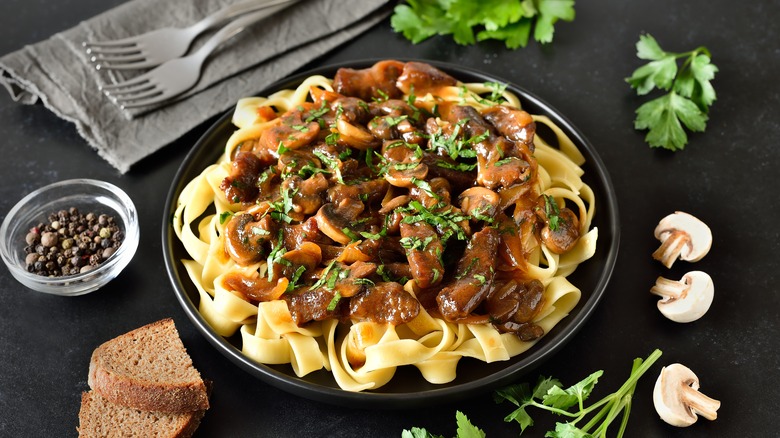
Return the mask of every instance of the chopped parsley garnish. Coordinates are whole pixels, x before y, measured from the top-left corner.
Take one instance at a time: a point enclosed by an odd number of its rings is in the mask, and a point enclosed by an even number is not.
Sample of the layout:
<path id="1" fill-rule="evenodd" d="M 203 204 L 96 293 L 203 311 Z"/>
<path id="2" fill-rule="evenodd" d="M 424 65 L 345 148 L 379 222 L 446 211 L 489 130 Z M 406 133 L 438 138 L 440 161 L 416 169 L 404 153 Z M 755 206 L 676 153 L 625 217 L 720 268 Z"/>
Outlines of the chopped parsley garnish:
<path id="1" fill-rule="evenodd" d="M 327 101 L 323 100 L 321 104 L 320 108 L 316 109 L 309 112 L 309 116 L 305 120 L 305 122 L 308 123 L 315 121 L 319 124 L 322 129 L 324 122 L 321 118 L 329 112 L 329 108 L 327 106 Z M 301 111 L 303 110 L 301 107 Z"/>
<path id="2" fill-rule="evenodd" d="M 324 286 L 328 278 L 328 274 L 333 267 L 337 260 L 334 260 L 329 263 L 329 265 L 321 272 L 320 277 L 317 282 L 315 282 L 308 290 L 314 290 Z"/>
<path id="3" fill-rule="evenodd" d="M 439 160 L 435 163 L 439 167 L 445 168 L 462 172 L 468 172 L 473 170 L 477 167 L 477 163 L 469 164 L 460 162 L 453 164 L 445 161 Z"/>
<path id="4" fill-rule="evenodd" d="M 381 277 L 383 281 L 388 282 L 395 282 L 400 284 L 404 284 L 409 280 L 405 277 L 397 278 L 392 277 L 384 264 L 378 265 L 376 273 Z"/>
<path id="5" fill-rule="evenodd" d="M 481 220 L 488 223 L 493 223 L 494 221 L 493 217 L 489 216 L 485 214 L 491 207 L 490 205 L 486 204 L 475 209 L 471 213 L 471 215 L 474 219 Z"/>
<path id="6" fill-rule="evenodd" d="M 546 217 L 547 215 L 549 227 L 551 231 L 556 231 L 561 221 L 560 214 L 560 210 L 558 205 L 552 196 L 544 195 L 545 205 L 544 210 Z"/>
<path id="7" fill-rule="evenodd" d="M 468 221 L 470 217 L 456 210 L 451 206 L 445 210 L 436 211 L 428 209 L 417 200 L 413 200 L 405 207 L 400 207 L 396 210 L 407 214 L 401 221 L 405 223 L 415 223 L 423 221 L 439 229 L 441 236 L 441 240 L 443 244 L 451 237 L 454 236 L 459 240 L 467 240 L 468 236 L 459 222 Z"/>
<path id="8" fill-rule="evenodd" d="M 289 213 L 293 208 L 293 199 L 299 190 L 287 187 L 281 190 L 282 199 L 269 203 L 272 209 L 269 213 L 272 218 L 278 222 L 292 223 L 292 219 L 289 215 Z"/>
<path id="9" fill-rule="evenodd" d="M 223 211 L 219 216 L 219 222 L 220 224 L 224 224 L 233 214 L 233 212 L 229 211 Z"/>
<path id="10" fill-rule="evenodd" d="M 379 97 L 374 97 L 373 100 L 377 102 L 381 102 L 389 100 L 389 95 L 382 90 L 381 89 L 377 89 L 375 90 Z"/>
<path id="11" fill-rule="evenodd" d="M 328 303 L 327 310 L 330 311 L 334 311 L 336 308 L 341 299 L 341 294 L 337 291 L 336 291 L 334 296 L 329 304 Z"/>
<path id="12" fill-rule="evenodd" d="M 371 286 L 375 286 L 375 284 L 372 280 L 365 278 L 357 278 L 353 280 L 353 284 L 360 285 Z"/>
<path id="13" fill-rule="evenodd" d="M 503 101 L 503 95 L 507 88 L 507 84 L 500 83 L 494 82 L 487 82 L 483 85 L 491 89 L 491 93 L 488 98 L 490 101 L 497 102 Z"/>
<path id="14" fill-rule="evenodd" d="M 412 177 L 411 180 L 412 184 L 424 191 L 427 195 L 437 200 L 437 201 L 442 198 L 436 193 L 435 193 L 430 185 L 427 181 Z"/>
<path id="15" fill-rule="evenodd" d="M 473 257 L 469 264 L 464 271 L 458 274 L 455 278 L 458 280 L 468 275 L 468 274 L 479 261 L 479 258 L 475 257 Z"/>
<path id="16" fill-rule="evenodd" d="M 406 115 L 402 115 L 398 117 L 386 116 L 385 119 L 390 127 L 396 126 L 397 125 L 402 121 L 407 119 L 409 117 Z"/>
<path id="17" fill-rule="evenodd" d="M 273 268 L 275 263 L 285 264 L 282 260 L 288 264 L 291 263 L 281 257 L 287 252 L 283 244 L 284 235 L 283 230 L 279 229 L 277 242 L 267 259 L 267 264 L 268 280 L 269 282 L 273 281 L 274 277 L 274 270 Z"/>
<path id="18" fill-rule="evenodd" d="M 312 151 L 315 156 L 321 160 L 321 162 L 331 169 L 339 183 L 344 184 L 344 181 L 341 174 L 340 165 L 339 161 L 320 151 Z"/>
<path id="19" fill-rule="evenodd" d="M 332 173 L 331 171 L 314 166 L 311 162 L 303 166 L 297 173 L 300 176 L 305 179 L 306 179 L 316 174 L 320 173 L 324 173 L 328 174 Z"/>
<path id="20" fill-rule="evenodd" d="M 400 243 L 403 248 L 410 250 L 424 251 L 430 243 L 434 240 L 434 236 L 432 235 L 422 239 L 418 237 L 414 236 L 405 237 L 400 239 Z"/>
<path id="21" fill-rule="evenodd" d="M 361 238 L 350 229 L 346 227 L 345 227 L 340 230 L 353 242 L 357 241 Z"/>
<path id="22" fill-rule="evenodd" d="M 296 269 L 291 280 L 290 278 L 285 292 L 288 293 L 294 290 L 298 286 L 297 283 L 302 275 L 306 270 L 305 266 L 301 265 Z"/>
<path id="23" fill-rule="evenodd" d="M 392 164 L 392 168 L 399 171 L 408 170 L 416 168 L 420 165 L 420 162 L 412 162 L 410 163 L 396 163 Z"/>
<path id="24" fill-rule="evenodd" d="M 464 158 L 476 158 L 476 152 L 472 146 L 488 138 L 489 134 L 487 130 L 481 134 L 465 139 L 461 137 L 460 132 L 462 128 L 469 119 L 461 119 L 455 126 L 450 135 L 444 134 L 442 129 L 435 133 L 431 134 L 429 145 L 429 149 L 434 151 L 439 150 L 443 150 L 451 159 L 456 160 L 461 157 Z"/>

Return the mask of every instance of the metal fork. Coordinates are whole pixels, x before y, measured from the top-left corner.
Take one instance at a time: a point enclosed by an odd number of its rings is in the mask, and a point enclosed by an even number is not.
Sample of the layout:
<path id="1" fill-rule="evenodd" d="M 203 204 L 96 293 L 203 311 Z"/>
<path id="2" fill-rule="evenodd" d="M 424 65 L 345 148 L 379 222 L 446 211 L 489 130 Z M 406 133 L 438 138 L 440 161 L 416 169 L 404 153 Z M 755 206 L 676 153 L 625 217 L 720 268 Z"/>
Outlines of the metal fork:
<path id="1" fill-rule="evenodd" d="M 96 64 L 96 69 L 109 69 L 122 70 L 151 68 L 183 55 L 187 52 L 192 42 L 198 35 L 222 22 L 253 11 L 292 3 L 298 0 L 252 0 L 241 3 L 227 6 L 214 13 L 188 28 L 165 28 L 156 30 L 140 35 L 117 40 L 98 42 L 86 42 L 82 43 L 88 55 L 92 55 L 89 60 Z"/>
<path id="2" fill-rule="evenodd" d="M 140 76 L 115 84 L 99 87 L 107 96 L 124 109 L 146 106 L 162 102 L 183 93 L 193 87 L 200 78 L 202 64 L 214 50 L 253 23 L 272 14 L 284 7 L 278 6 L 272 11 L 266 9 L 245 15 L 233 21 L 219 30 L 199 49 L 190 55 L 168 61 Z"/>

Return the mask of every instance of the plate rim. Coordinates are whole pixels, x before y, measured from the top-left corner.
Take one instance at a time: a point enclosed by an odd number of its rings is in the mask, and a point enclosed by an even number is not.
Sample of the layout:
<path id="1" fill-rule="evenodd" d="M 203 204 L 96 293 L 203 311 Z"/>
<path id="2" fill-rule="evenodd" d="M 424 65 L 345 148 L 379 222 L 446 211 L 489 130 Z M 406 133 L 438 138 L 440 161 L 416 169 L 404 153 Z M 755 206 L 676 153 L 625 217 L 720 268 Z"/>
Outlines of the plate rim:
<path id="1" fill-rule="evenodd" d="M 221 115 L 194 144 L 181 163 L 175 174 L 165 202 L 162 225 L 162 245 L 164 264 L 176 297 L 188 318 L 213 347 L 246 372 L 279 389 L 310 399 L 343 406 L 370 408 L 405 408 L 454 401 L 477 395 L 510 383 L 518 376 L 529 373 L 553 356 L 576 336 L 603 298 L 614 271 L 619 250 L 620 235 L 617 196 L 609 172 L 594 146 L 566 116 L 535 94 L 507 79 L 472 68 L 434 60 L 394 58 L 403 62 L 424 62 L 442 70 L 464 82 L 463 76 L 470 76 L 480 81 L 506 83 L 508 89 L 518 95 L 524 107 L 528 104 L 543 109 L 543 114 L 550 118 L 569 135 L 586 157 L 586 165 L 595 169 L 591 177 L 599 182 L 606 199 L 596 199 L 597 207 L 596 214 L 606 214 L 607 231 L 599 229 L 599 241 L 603 240 L 603 232 L 608 233 L 610 240 L 605 259 L 597 280 L 587 299 L 560 331 L 542 339 L 544 349 L 535 347 L 510 359 L 516 362 L 496 372 L 470 381 L 417 392 L 352 392 L 307 381 L 292 374 L 284 373 L 267 365 L 254 362 L 227 340 L 214 332 L 199 312 L 197 306 L 183 287 L 174 259 L 175 234 L 172 229 L 171 221 L 179 194 L 186 183 L 182 178 L 198 169 L 190 178 L 212 163 L 197 163 L 196 159 L 213 137 L 218 137 L 231 120 L 235 104 Z M 264 96 L 281 89 L 290 87 L 311 75 L 320 74 L 330 77 L 339 68 L 365 68 L 387 58 L 368 58 L 317 66 L 274 82 L 252 96 Z"/>

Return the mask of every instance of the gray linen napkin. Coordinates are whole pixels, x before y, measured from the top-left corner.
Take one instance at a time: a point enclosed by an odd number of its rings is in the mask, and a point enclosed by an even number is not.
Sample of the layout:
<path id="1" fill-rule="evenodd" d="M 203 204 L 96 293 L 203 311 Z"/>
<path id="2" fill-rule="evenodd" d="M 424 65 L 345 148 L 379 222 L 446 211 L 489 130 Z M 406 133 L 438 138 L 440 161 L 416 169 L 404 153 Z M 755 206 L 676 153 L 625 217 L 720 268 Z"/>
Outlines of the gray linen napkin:
<path id="1" fill-rule="evenodd" d="M 146 112 L 122 110 L 99 91 L 98 86 L 138 74 L 98 71 L 89 63 L 81 45 L 82 41 L 116 39 L 163 27 L 186 27 L 235 0 L 132 0 L 39 43 L 29 46 L 0 58 L 0 81 L 18 102 L 32 104 L 40 101 L 58 116 L 75 124 L 79 133 L 109 163 L 123 173 L 141 159 L 175 140 L 207 119 L 228 109 L 240 98 L 249 95 L 286 76 L 340 44 L 352 39 L 386 17 L 390 10 L 382 7 L 388 0 L 304 0 L 255 24 L 224 45 L 206 61 L 201 79 L 185 98 Z M 192 50 L 208 38 L 209 34 L 204 34 L 196 42 Z"/>

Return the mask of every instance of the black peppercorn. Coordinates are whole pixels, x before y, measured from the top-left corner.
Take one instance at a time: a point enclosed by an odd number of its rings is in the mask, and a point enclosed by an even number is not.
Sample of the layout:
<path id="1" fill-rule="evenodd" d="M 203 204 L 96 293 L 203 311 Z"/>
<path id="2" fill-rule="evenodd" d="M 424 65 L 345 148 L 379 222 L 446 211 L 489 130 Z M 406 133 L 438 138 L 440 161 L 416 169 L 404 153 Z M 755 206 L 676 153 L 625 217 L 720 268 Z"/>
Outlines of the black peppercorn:
<path id="1" fill-rule="evenodd" d="M 40 223 L 30 229 L 25 238 L 25 263 L 28 272 L 46 276 L 58 276 L 73 275 L 93 270 L 102 262 L 111 256 L 122 243 L 123 235 L 112 215 L 91 213 L 81 214 L 76 207 L 65 210 L 61 210 L 48 215 L 48 223 Z"/>

